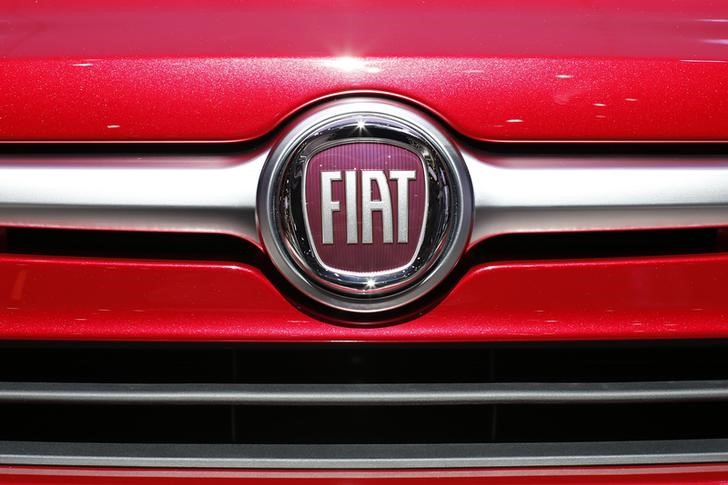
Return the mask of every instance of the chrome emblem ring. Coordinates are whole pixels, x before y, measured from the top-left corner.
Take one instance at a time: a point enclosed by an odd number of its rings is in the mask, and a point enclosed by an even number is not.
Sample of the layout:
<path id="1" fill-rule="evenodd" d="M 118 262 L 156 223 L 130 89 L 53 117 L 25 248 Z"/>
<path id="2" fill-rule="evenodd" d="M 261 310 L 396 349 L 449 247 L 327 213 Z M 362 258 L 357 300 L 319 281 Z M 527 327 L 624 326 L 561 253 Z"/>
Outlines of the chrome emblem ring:
<path id="1" fill-rule="evenodd" d="M 352 99 L 327 104 L 296 120 L 277 142 L 264 167 L 257 194 L 257 211 L 262 242 L 278 270 L 300 291 L 322 304 L 342 310 L 360 313 L 380 312 L 397 308 L 414 301 L 435 288 L 452 270 L 464 252 L 472 225 L 472 190 L 467 170 L 460 154 L 436 122 L 406 105 L 384 100 Z"/>

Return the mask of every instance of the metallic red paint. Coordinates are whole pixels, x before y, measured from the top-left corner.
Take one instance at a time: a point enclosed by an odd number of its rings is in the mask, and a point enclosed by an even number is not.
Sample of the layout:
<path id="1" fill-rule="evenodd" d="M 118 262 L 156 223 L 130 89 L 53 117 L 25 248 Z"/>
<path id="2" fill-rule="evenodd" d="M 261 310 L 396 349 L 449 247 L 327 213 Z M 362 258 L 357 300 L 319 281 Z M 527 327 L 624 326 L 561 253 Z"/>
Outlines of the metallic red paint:
<path id="1" fill-rule="evenodd" d="M 345 2 L 276 0 L 198 2 L 190 0 L 121 0 L 112 7 L 93 0 L 43 0 L 6 2 L 0 14 L 0 141 L 246 140 L 266 134 L 292 112 L 318 99 L 351 91 L 373 91 L 406 98 L 431 108 L 465 136 L 489 140 L 728 140 L 728 3 L 717 0 L 658 0 L 585 2 L 581 0 L 524 0 L 517 2 L 466 0 L 411 2 L 404 0 L 358 0 Z"/>
<path id="2" fill-rule="evenodd" d="M 303 470 L 279 471 L 160 469 L 117 469 L 58 467 L 0 467 L 0 480 L 4 484 L 101 485 L 125 484 L 129 483 L 162 485 L 207 483 L 249 485 L 263 483 L 267 485 L 295 483 L 301 485 L 370 485 L 382 483 L 401 485 L 421 485 L 488 484 L 521 485 L 536 483 L 547 485 L 594 485 L 598 484 L 641 485 L 723 485 L 728 479 L 728 467 L 724 465 L 670 465 L 646 467 L 595 467 L 449 470 L 414 470 L 341 471 Z"/>
<path id="3" fill-rule="evenodd" d="M 258 269 L 239 263 L 163 262 L 82 259 L 7 255 L 0 257 L 0 339 L 251 341 L 480 341 L 519 340 L 712 338 L 728 337 L 728 297 L 728 254 L 545 262 L 503 262 L 478 266 L 470 270 L 440 303 L 426 313 L 397 325 L 373 328 L 349 327 L 323 322 L 295 308 Z"/>
<path id="4" fill-rule="evenodd" d="M 94 0 L 7 1 L 0 15 L 0 141 L 244 141 L 263 136 L 304 105 L 347 92 L 371 92 L 404 98 L 432 110 L 463 135 L 482 140 L 728 141 L 728 3 L 708 0 L 642 0 L 638 2 L 562 0 L 509 2 L 478 0 L 427 1 L 414 5 L 406 0 L 355 0 L 347 2 L 275 0 L 197 2 L 190 0 L 121 0 L 112 7 Z M 396 326 L 361 328 L 331 325 L 295 308 L 257 268 L 238 263 L 114 260 L 0 255 L 0 339 L 308 341 L 453 341 L 686 338 L 728 337 L 728 254 L 547 262 L 501 262 L 473 267 L 435 307 Z M 313 484 L 428 483 L 581 484 L 715 484 L 728 482 L 727 465 L 686 465 L 682 466 L 390 471 L 256 471 L 0 467 L 0 483 L 50 484 L 197 483 L 206 479 L 221 483 L 290 482 Z"/>

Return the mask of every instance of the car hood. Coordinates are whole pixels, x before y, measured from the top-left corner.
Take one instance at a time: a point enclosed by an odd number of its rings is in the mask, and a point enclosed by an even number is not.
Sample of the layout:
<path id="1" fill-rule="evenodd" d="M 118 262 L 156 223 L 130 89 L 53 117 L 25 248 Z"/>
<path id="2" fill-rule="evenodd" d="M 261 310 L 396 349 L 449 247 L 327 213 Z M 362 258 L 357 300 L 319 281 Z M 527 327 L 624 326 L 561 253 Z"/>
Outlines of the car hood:
<path id="1" fill-rule="evenodd" d="M 112 6 L 92 0 L 11 1 L 0 14 L 0 141 L 239 141 L 263 137 L 296 111 L 320 100 L 348 93 L 368 93 L 399 98 L 424 107 L 462 134 L 473 139 L 497 141 L 727 141 L 728 137 L 728 2 L 700 0 L 657 0 L 588 2 L 571 0 L 505 2 L 477 0 L 435 1 L 379 0 L 345 2 L 269 0 L 199 2 L 188 0 L 120 0 Z"/>

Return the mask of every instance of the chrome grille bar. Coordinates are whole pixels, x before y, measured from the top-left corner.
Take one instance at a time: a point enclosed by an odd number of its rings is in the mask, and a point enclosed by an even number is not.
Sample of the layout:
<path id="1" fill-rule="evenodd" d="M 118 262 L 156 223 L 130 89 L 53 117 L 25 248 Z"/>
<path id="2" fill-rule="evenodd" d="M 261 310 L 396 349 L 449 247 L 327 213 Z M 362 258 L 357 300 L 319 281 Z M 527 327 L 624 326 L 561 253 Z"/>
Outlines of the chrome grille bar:
<path id="1" fill-rule="evenodd" d="M 82 165 L 73 158 L 48 160 L 0 159 L 0 225 L 10 227 L 208 233 L 230 234 L 258 243 L 255 215 L 255 203 L 257 182 L 268 151 L 238 158 L 234 157 L 150 157 L 140 161 L 133 158 L 85 161 Z"/>
<path id="2" fill-rule="evenodd" d="M 162 231 L 231 234 L 259 245 L 255 209 L 255 198 L 260 172 L 269 151 L 265 150 L 234 156 L 196 156 L 95 159 L 78 159 L 70 156 L 47 159 L 0 157 L 0 226 L 135 231 Z M 490 154 L 461 148 L 474 187 L 475 219 L 470 245 L 499 234 L 678 228 L 718 227 L 728 225 L 728 159 L 671 157 L 643 159 L 629 159 L 624 157 L 552 158 L 495 157 Z"/>
<path id="3" fill-rule="evenodd" d="M 522 158 L 492 160 L 485 154 L 464 153 L 474 188 L 475 219 L 471 244 L 498 234 L 596 231 L 619 230 L 718 227 L 728 224 L 728 161 L 669 159 L 651 159 L 648 167 L 644 160 L 619 158 L 594 158 L 582 160 L 575 158 L 546 159 Z"/>
<path id="4" fill-rule="evenodd" d="M 190 384 L 110 383 L 74 383 L 0 382 L 0 403 L 107 404 L 181 405 L 263 405 L 286 406 L 386 406 L 399 405 L 416 406 L 502 404 L 627 403 L 700 402 L 728 400 L 728 380 L 710 381 L 681 381 L 562 383 L 461 383 L 435 384 L 410 383 L 400 384 L 221 384 L 199 383 Z"/>
<path id="5" fill-rule="evenodd" d="M 728 459 L 728 439 L 707 439 L 700 440 L 591 442 L 559 443 L 504 443 L 370 444 L 305 445 L 207 444 L 116 443 L 28 442 L 0 441 L 0 465 L 17 465 L 144 467 L 284 469 L 412 469 L 561 466 L 636 465 L 692 463 L 725 463 Z"/>

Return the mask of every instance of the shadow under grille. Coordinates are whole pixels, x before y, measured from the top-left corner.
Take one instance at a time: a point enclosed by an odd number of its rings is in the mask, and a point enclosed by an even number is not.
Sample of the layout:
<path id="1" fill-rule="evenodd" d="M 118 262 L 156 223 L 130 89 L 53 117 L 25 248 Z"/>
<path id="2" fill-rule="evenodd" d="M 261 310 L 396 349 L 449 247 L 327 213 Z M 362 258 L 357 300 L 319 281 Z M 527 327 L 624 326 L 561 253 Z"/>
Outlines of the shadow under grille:
<path id="1" fill-rule="evenodd" d="M 234 446 L 243 456 L 271 446 L 330 446 L 331 453 L 348 453 L 362 445 L 364 455 L 393 446 L 406 455 L 424 445 L 430 458 L 459 444 L 469 444 L 469 453 L 488 445 L 497 447 L 480 452 L 492 457 L 502 452 L 499 446 L 533 457 L 533 452 L 521 447 L 563 444 L 559 454 L 573 447 L 613 442 L 620 452 L 641 441 L 653 451 L 690 442 L 720 446 L 703 457 L 728 456 L 728 362 L 728 341 L 696 341 L 688 342 L 632 342 L 508 344 L 255 344 L 5 343 L 0 345 L 0 462 L 24 463 L 22 456 L 36 456 L 33 447 L 55 443 L 168 446 L 201 445 L 193 451 L 202 453 L 206 445 Z M 274 455 L 291 452 L 275 448 Z"/>

